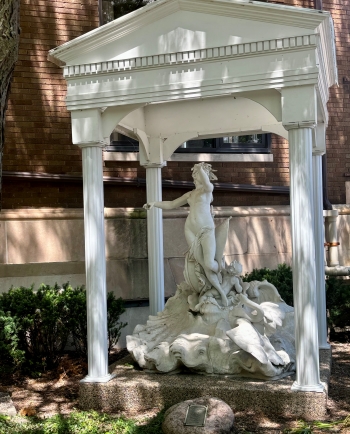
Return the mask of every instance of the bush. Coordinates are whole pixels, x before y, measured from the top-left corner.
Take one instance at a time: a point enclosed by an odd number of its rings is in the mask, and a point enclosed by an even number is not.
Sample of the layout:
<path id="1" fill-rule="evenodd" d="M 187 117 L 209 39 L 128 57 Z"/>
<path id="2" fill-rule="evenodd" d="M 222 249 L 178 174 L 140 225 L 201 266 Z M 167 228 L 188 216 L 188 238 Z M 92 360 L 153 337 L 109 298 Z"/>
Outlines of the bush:
<path id="1" fill-rule="evenodd" d="M 331 331 L 334 332 L 336 327 L 342 329 L 350 326 L 350 287 L 348 282 L 342 279 L 332 276 L 328 276 L 326 280 L 326 295 L 327 303 L 328 321 L 328 325 Z"/>
<path id="2" fill-rule="evenodd" d="M 67 300 L 68 307 L 71 314 L 70 324 L 70 328 L 72 335 L 73 345 L 75 348 L 82 356 L 87 357 L 87 322 L 86 299 L 86 292 L 83 287 L 79 287 L 69 293 Z M 108 341 L 108 352 L 110 352 L 113 346 L 118 342 L 122 328 L 128 324 L 119 322 L 119 317 L 125 310 L 122 299 L 120 298 L 116 299 L 115 295 L 110 291 L 107 295 L 107 319 Z"/>
<path id="3" fill-rule="evenodd" d="M 282 298 L 288 305 L 293 306 L 293 291 L 292 270 L 290 266 L 284 263 L 278 265 L 277 269 L 271 270 L 267 268 L 255 269 L 250 273 L 248 273 L 243 277 L 243 281 L 250 281 L 254 280 L 261 281 L 266 280 L 275 286 L 279 292 Z"/>
<path id="4" fill-rule="evenodd" d="M 5 361 L 4 365 L 12 364 L 14 368 L 20 368 L 32 374 L 41 372 L 47 368 L 51 369 L 56 366 L 66 347 L 70 336 L 72 336 L 72 344 L 80 354 L 87 356 L 87 329 L 86 292 L 83 286 L 74 289 L 67 283 L 61 287 L 56 284 L 52 287 L 48 285 L 42 285 L 37 292 L 33 287 L 28 288 L 22 287 L 12 289 L 0 296 L 0 359 Z M 116 344 L 120 336 L 120 330 L 127 325 L 119 322 L 119 317 L 125 310 L 121 299 L 116 299 L 113 293 L 109 293 L 107 299 L 107 310 L 109 349 Z"/>

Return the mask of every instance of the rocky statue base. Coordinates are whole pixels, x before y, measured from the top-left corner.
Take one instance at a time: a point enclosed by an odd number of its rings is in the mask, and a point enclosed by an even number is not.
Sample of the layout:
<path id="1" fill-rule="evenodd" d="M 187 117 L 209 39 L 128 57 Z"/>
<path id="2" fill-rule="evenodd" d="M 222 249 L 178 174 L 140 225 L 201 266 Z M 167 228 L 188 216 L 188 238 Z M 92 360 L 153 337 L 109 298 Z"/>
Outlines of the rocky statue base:
<path id="1" fill-rule="evenodd" d="M 289 375 L 295 371 L 294 327 L 294 310 L 282 300 L 276 288 L 266 281 L 243 282 L 240 276 L 242 266 L 236 261 L 221 271 L 222 288 L 226 289 L 228 305 L 224 307 L 220 295 L 214 290 L 207 290 L 202 296 L 186 282 L 179 285 L 175 295 L 167 301 L 164 311 L 155 316 L 150 316 L 146 325 L 137 325 L 132 336 L 127 336 L 127 348 L 140 367 L 150 372 L 174 374 L 182 372 L 191 372 L 209 375 L 214 374 L 265 379 L 276 379 Z"/>

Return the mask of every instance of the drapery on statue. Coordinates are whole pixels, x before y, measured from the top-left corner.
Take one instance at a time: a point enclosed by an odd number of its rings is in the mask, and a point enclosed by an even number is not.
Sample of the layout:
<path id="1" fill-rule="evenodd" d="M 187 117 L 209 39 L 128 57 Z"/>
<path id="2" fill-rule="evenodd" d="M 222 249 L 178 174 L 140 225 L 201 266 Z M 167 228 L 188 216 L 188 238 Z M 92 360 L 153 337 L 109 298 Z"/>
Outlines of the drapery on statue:
<path id="1" fill-rule="evenodd" d="M 213 188 L 211 181 L 217 179 L 213 172 L 210 164 L 200 163 L 193 167 L 192 174 L 196 188 L 173 201 L 153 202 L 143 205 L 148 210 L 155 206 L 165 210 L 177 208 L 188 203 L 191 208 L 185 224 L 185 235 L 189 248 L 185 256 L 184 282 L 178 286 L 176 294 L 167 301 L 164 311 L 155 316 L 150 316 L 146 325 L 137 325 L 132 336 L 127 336 L 127 348 L 140 366 L 152 372 L 175 373 L 186 369 L 203 374 L 221 374 L 254 377 L 265 379 L 276 379 L 294 372 L 295 353 L 294 346 L 294 311 L 281 298 L 276 288 L 266 281 L 243 282 L 241 277 L 242 267 L 236 260 L 226 266 L 223 260 L 223 253 L 227 238 L 230 219 L 215 227 L 211 205 Z"/>

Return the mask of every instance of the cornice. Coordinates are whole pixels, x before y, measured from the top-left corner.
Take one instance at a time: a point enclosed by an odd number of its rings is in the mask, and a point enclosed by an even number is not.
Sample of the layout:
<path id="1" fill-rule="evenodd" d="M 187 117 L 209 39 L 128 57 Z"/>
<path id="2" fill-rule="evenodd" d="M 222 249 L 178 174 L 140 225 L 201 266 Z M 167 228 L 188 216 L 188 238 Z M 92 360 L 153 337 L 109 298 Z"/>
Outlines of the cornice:
<path id="1" fill-rule="evenodd" d="M 68 94 L 66 99 L 67 109 L 71 111 L 90 108 L 97 108 L 101 106 L 111 106 L 131 104 L 146 104 L 167 101 L 167 102 L 193 98 L 200 98 L 230 95 L 236 93 L 265 89 L 280 88 L 287 86 L 316 85 L 318 81 L 319 72 L 317 68 L 304 68 L 303 70 L 283 71 L 279 71 L 272 78 L 270 73 L 239 76 L 232 79 L 227 78 L 223 83 L 223 79 L 205 81 L 199 84 L 197 81 L 191 82 L 184 87 L 182 82 L 177 85 L 154 86 L 135 89 L 126 89 L 89 94 L 71 95 Z"/>
<path id="2" fill-rule="evenodd" d="M 192 0 L 179 0 L 180 4 L 180 9 L 188 11 L 206 13 L 212 15 L 219 15 L 254 21 L 261 21 L 276 24 L 291 26 L 300 28 L 315 29 L 326 17 L 330 15 L 328 11 L 317 11 L 311 9 L 275 4 L 249 0 L 222 0 L 214 1 Z"/>
<path id="3" fill-rule="evenodd" d="M 326 11 L 316 11 L 312 9 L 307 9 L 248 0 L 158 0 L 157 2 L 153 2 L 138 10 L 124 16 L 58 47 L 49 51 L 49 60 L 62 66 L 74 59 L 78 53 L 86 53 L 96 50 L 125 36 L 159 20 L 179 10 L 231 17 L 254 21 L 263 21 L 273 24 L 285 25 L 309 29 L 313 31 L 325 20 L 329 19 L 330 14 Z"/>
<path id="4" fill-rule="evenodd" d="M 191 64 L 200 62 L 222 60 L 236 59 L 248 56 L 257 56 L 279 52 L 289 52 L 295 50 L 299 50 L 312 48 L 316 49 L 318 35 L 313 34 L 301 36 L 291 37 L 280 39 L 265 40 L 197 50 L 154 55 L 120 60 L 110 61 L 79 65 L 65 66 L 63 72 L 65 78 L 113 73 L 117 72 L 153 68 L 158 68 L 182 64 Z"/>

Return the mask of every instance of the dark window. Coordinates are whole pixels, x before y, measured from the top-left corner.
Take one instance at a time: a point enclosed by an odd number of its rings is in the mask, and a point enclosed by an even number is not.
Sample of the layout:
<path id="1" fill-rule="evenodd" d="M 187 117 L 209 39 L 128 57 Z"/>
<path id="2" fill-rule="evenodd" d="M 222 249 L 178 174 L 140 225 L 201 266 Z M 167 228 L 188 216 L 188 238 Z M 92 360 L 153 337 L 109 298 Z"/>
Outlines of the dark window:
<path id="1" fill-rule="evenodd" d="M 258 135 L 233 136 L 218 138 L 195 140 L 190 140 L 182 144 L 175 152 L 180 153 L 253 153 L 270 153 L 271 135 L 269 134 L 256 134 Z M 107 146 L 106 150 L 110 152 L 138 152 L 138 143 L 137 141 L 117 132 L 112 132 L 110 146 Z"/>

